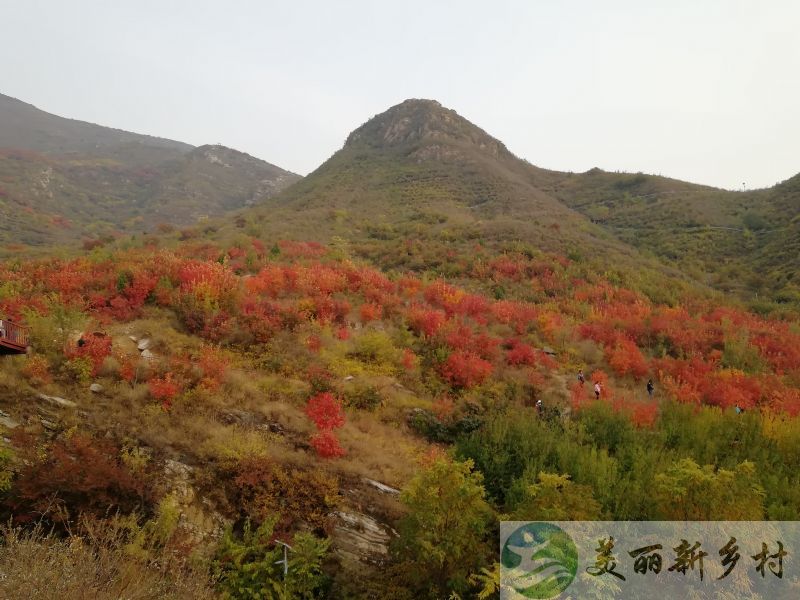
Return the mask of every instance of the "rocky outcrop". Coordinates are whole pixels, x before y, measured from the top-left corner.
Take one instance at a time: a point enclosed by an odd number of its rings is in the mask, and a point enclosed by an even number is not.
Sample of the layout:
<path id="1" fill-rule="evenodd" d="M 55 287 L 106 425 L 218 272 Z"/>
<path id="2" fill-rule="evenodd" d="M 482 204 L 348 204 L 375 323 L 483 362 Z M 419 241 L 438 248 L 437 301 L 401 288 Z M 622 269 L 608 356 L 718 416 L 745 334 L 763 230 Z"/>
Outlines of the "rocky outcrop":
<path id="1" fill-rule="evenodd" d="M 40 393 L 36 395 L 38 399 L 41 400 L 54 407 L 64 409 L 69 409 L 76 408 L 77 404 L 74 402 L 60 397 L 54 396 L 50 396 Z"/>
<path id="2" fill-rule="evenodd" d="M 210 501 L 198 495 L 193 485 L 194 468 L 179 461 L 167 459 L 164 464 L 164 474 L 167 485 L 176 502 L 180 515 L 178 523 L 178 527 L 184 531 L 192 543 L 198 544 L 205 541 L 219 539 L 229 522 L 218 512 L 214 508 Z"/>
<path id="3" fill-rule="evenodd" d="M 366 514 L 355 512 L 338 511 L 334 513 L 335 521 L 333 532 L 334 550 L 342 558 L 352 561 L 375 564 L 380 564 L 387 560 L 389 555 L 389 544 L 394 534 L 392 529 Z"/>

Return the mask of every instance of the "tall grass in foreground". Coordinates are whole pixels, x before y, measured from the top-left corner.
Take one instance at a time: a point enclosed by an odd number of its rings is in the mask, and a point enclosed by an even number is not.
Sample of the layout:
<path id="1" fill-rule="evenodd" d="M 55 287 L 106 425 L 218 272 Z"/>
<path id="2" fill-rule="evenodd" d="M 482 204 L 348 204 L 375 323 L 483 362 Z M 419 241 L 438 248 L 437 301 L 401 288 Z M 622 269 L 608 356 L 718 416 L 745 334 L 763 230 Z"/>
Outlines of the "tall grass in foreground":
<path id="1" fill-rule="evenodd" d="M 196 577 L 170 565 L 168 558 L 146 562 L 133 559 L 128 551 L 124 531 L 111 525 L 101 524 L 89 528 L 86 536 L 71 535 L 63 538 L 49 535 L 40 527 L 27 531 L 9 526 L 0 527 L 0 598 L 76 600 L 94 599 L 99 600 L 154 600 L 171 599 L 202 600 L 216 597 L 205 576 Z"/>

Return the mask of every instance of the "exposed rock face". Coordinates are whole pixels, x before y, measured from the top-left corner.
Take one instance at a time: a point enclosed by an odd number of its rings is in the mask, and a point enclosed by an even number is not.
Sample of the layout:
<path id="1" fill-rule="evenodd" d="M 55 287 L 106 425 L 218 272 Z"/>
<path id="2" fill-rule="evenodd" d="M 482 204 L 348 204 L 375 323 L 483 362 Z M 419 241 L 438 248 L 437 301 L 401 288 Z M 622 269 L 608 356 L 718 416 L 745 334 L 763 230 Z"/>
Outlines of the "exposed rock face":
<path id="1" fill-rule="evenodd" d="M 364 513 L 338 511 L 333 514 L 336 518 L 333 535 L 335 552 L 343 558 L 353 561 L 377 564 L 384 562 L 388 558 L 389 550 L 389 544 L 393 533 L 390 528 Z"/>
<path id="2" fill-rule="evenodd" d="M 364 478 L 365 483 L 377 489 L 382 492 L 393 495 L 400 495 L 400 490 L 386 485 L 377 481 L 368 478 Z"/>
<path id="3" fill-rule="evenodd" d="M 76 408 L 78 406 L 75 402 L 59 397 L 53 396 L 49 396 L 41 393 L 37 394 L 37 398 L 44 401 L 53 406 L 64 409 L 72 408 Z"/>
<path id="4" fill-rule="evenodd" d="M 93 393 L 101 393 L 104 389 L 102 385 L 98 383 L 92 383 L 89 388 L 89 390 Z"/>
<path id="5" fill-rule="evenodd" d="M 483 153 L 496 157 L 511 154 L 502 143 L 452 110 L 444 107 L 434 100 L 416 99 L 409 99 L 378 115 L 351 133 L 345 146 L 361 143 L 374 147 L 400 147 L 409 151 L 418 151 L 420 160 L 437 159 L 458 159 L 459 155 L 450 144 L 455 143 L 466 144 L 474 147 Z"/>
<path id="6" fill-rule="evenodd" d="M 0 425 L 8 429 L 13 429 L 19 426 L 19 423 L 15 420 L 7 413 L 4 411 L 0 411 Z"/>
<path id="7" fill-rule="evenodd" d="M 190 539 L 195 543 L 216 539 L 221 536 L 228 522 L 223 516 L 216 511 L 209 501 L 198 496 L 192 482 L 194 468 L 178 461 L 167 459 L 164 465 L 164 473 L 170 492 L 174 495 L 180 514 L 178 526 L 187 533 Z"/>

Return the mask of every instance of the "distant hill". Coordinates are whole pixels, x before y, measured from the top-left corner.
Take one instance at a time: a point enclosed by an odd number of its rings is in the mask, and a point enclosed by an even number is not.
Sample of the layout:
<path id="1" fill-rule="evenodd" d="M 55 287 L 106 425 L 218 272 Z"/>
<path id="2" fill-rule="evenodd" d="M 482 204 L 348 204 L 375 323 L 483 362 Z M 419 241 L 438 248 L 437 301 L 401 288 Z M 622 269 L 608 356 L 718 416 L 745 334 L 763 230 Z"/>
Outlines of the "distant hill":
<path id="1" fill-rule="evenodd" d="M 772 298 L 780 302 L 800 302 L 800 174 L 769 189 L 738 192 L 718 189 L 650 175 L 610 173 L 594 169 L 586 173 L 566 176 L 559 182 L 553 193 L 561 201 L 584 214 L 618 238 L 665 261 L 674 263 L 697 279 L 720 289 L 753 298 Z"/>
<path id="2" fill-rule="evenodd" d="M 0 94 L 0 244 L 11 245 L 14 252 L 20 245 L 37 246 L 103 237 L 122 231 L 134 232 L 151 229 L 158 223 L 185 225 L 263 200 L 297 180 L 299 176 L 241 152 L 220 146 L 202 146 L 197 148 L 181 142 L 127 132 L 52 115 L 18 100 Z"/>

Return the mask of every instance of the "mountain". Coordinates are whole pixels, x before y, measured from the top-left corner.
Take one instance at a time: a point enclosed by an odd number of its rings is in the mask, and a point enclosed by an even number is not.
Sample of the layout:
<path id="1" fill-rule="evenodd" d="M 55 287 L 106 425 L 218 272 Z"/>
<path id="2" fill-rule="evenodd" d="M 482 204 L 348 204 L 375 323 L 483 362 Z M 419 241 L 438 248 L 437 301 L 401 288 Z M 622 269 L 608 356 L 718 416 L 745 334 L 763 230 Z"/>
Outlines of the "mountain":
<path id="1" fill-rule="evenodd" d="M 547 192 L 560 174 L 539 169 L 514 156 L 499 140 L 433 100 L 408 100 L 369 120 L 349 135 L 343 147 L 304 180 L 248 212 L 269 232 L 273 226 L 296 236 L 325 241 L 337 236 L 368 244 L 372 240 L 404 242 L 422 237 L 448 244 L 526 242 L 547 249 L 565 249 L 590 237 L 592 244 L 606 244 L 602 230 Z M 269 218 L 277 210 L 280 218 Z"/>
<path id="2" fill-rule="evenodd" d="M 87 122 L 60 117 L 41 110 L 32 105 L 0 93 L 0 148 L 24 149 L 51 157 L 112 158 L 141 165 L 179 156 L 192 150 L 193 146 L 181 142 L 105 127 Z"/>
<path id="3" fill-rule="evenodd" d="M 148 230 L 157 224 L 185 225 L 263 200 L 299 179 L 297 175 L 241 152 L 220 146 L 203 146 L 196 148 L 181 142 L 127 132 L 51 115 L 19 100 L 0 95 L 0 243 L 11 245 L 10 251 L 16 252 L 22 247 L 101 239 L 118 233 Z"/>
<path id="4" fill-rule="evenodd" d="M 504 144 L 460 115 L 432 100 L 410 99 L 390 108 L 351 132 L 340 150 L 307 177 L 257 206 L 240 212 L 236 226 L 231 218 L 222 221 L 217 239 L 231 236 L 246 222 L 263 236 L 312 240 L 336 245 L 383 268 L 456 276 L 477 259 L 479 247 L 492 254 L 524 254 L 530 256 L 543 252 L 558 252 L 574 260 L 587 261 L 602 271 L 611 268 L 626 272 L 619 277 L 637 277 L 653 298 L 666 299 L 682 285 L 695 285 L 679 271 L 641 253 L 559 198 L 557 192 L 570 175 L 538 168 L 512 154 Z M 664 276 L 678 283 L 676 288 L 663 285 Z"/>
<path id="5" fill-rule="evenodd" d="M 659 294 L 671 287 L 655 280 L 662 276 L 734 293 L 749 300 L 768 298 L 784 302 L 800 301 L 794 279 L 798 266 L 797 255 L 786 250 L 797 244 L 798 178 L 768 190 L 733 192 L 651 175 L 604 172 L 598 169 L 578 174 L 541 169 L 513 155 L 504 144 L 456 113 L 432 100 L 408 99 L 371 119 L 348 135 L 344 147 L 302 181 L 245 214 L 257 222 L 263 233 L 329 242 L 332 238 L 349 243 L 358 253 L 390 268 L 435 269 L 441 266 L 453 269 L 446 253 L 465 250 L 478 243 L 502 251 L 555 251 L 594 261 L 598 269 L 621 268 L 631 276 L 651 279 L 651 293 Z M 425 240 L 426 255 L 413 249 L 419 240 Z"/>

